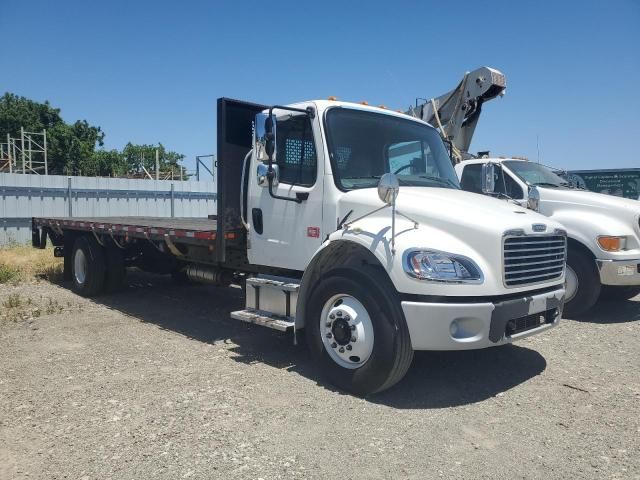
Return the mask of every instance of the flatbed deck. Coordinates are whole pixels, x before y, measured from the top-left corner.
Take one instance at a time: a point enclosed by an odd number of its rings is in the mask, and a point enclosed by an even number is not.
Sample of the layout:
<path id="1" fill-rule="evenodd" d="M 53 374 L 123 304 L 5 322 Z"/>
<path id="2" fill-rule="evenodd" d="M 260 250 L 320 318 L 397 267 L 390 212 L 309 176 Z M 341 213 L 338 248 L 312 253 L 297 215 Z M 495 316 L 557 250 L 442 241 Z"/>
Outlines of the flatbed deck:
<path id="1" fill-rule="evenodd" d="M 48 227 L 59 234 L 63 230 L 67 229 L 122 236 L 123 235 L 134 238 L 142 238 L 158 240 L 169 238 L 176 239 L 192 239 L 202 241 L 215 241 L 217 234 L 217 220 L 213 218 L 174 218 L 125 216 L 121 217 L 64 217 L 44 218 L 34 217 L 32 223 L 33 227 Z M 230 231 L 226 228 L 225 239 L 230 240 L 236 239 L 240 233 L 240 229 Z"/>

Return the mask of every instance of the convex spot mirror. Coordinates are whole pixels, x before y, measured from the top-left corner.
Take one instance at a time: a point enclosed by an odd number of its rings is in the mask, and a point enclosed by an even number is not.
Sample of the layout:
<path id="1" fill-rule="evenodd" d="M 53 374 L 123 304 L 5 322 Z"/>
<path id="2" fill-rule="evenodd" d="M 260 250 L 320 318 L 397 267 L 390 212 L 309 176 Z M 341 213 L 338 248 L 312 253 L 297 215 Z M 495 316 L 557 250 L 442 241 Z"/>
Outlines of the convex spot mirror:
<path id="1" fill-rule="evenodd" d="M 491 163 L 486 163 L 482 165 L 482 172 L 481 185 L 482 193 L 486 194 L 490 194 L 495 192 L 495 180 L 496 168 L 495 164 Z"/>
<path id="2" fill-rule="evenodd" d="M 277 121 L 275 115 L 270 117 L 268 113 L 260 113 L 255 116 L 255 121 L 254 152 L 255 150 L 257 160 L 264 162 L 268 162 L 270 154 L 274 163 L 276 162 L 276 132 Z"/>
<path id="3" fill-rule="evenodd" d="M 386 204 L 389 205 L 393 204 L 399 192 L 399 182 L 396 176 L 392 173 L 386 173 L 380 178 L 377 189 L 380 200 Z"/>
<path id="4" fill-rule="evenodd" d="M 257 168 L 257 182 L 258 186 L 263 187 L 268 187 L 269 183 L 268 178 L 269 167 L 267 163 L 258 163 Z M 274 164 L 272 166 L 272 184 L 274 188 L 279 185 L 278 165 Z"/>

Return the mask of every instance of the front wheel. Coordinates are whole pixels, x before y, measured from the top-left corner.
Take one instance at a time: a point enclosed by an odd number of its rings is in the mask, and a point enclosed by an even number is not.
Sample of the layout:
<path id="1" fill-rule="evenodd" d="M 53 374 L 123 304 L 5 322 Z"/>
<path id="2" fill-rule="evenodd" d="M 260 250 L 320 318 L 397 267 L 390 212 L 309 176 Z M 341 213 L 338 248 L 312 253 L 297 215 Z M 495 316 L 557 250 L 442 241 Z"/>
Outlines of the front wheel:
<path id="1" fill-rule="evenodd" d="M 599 275 L 594 260 L 588 255 L 582 251 L 571 247 L 568 251 L 566 274 L 565 287 L 566 291 L 564 313 L 568 316 L 580 316 L 589 310 L 596 302 L 600 295 L 601 287 Z"/>
<path id="2" fill-rule="evenodd" d="M 366 275 L 353 271 L 340 271 L 322 279 L 310 296 L 306 321 L 306 337 L 314 361 L 331 383 L 346 391 L 363 396 L 384 390 L 392 386 L 403 378 L 411 363 L 413 356 L 408 329 L 398 300 L 393 289 L 383 287 L 390 282 L 379 272 L 373 270 Z"/>

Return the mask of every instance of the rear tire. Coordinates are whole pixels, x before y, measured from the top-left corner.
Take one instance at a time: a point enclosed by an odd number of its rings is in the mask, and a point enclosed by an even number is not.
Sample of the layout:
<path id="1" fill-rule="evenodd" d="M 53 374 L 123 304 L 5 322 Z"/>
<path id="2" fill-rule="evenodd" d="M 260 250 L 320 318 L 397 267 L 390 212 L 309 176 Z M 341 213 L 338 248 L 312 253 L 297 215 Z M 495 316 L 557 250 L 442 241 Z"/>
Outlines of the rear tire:
<path id="1" fill-rule="evenodd" d="M 91 297 L 99 294 L 103 291 L 105 280 L 105 261 L 104 250 L 93 237 L 81 236 L 76 239 L 73 250 L 72 259 L 72 274 L 73 290 L 78 294 L 85 297 Z"/>
<path id="2" fill-rule="evenodd" d="M 601 291 L 600 277 L 593 258 L 581 250 L 574 248 L 569 248 L 567 262 L 567 281 L 573 276 L 577 284 L 575 288 L 567 289 L 567 301 L 564 307 L 564 314 L 570 317 L 577 317 L 587 312 L 597 301 Z"/>
<path id="3" fill-rule="evenodd" d="M 335 271 L 322 279 L 310 295 L 305 324 L 305 335 L 314 362 L 331 383 L 344 390 L 360 396 L 365 396 L 390 388 L 404 377 L 411 363 L 413 356 L 409 333 L 400 304 L 394 288 L 383 274 L 373 268 L 365 274 L 350 270 Z M 361 356 L 348 356 L 355 351 Z M 327 340 L 330 333 L 332 338 Z"/>
<path id="4" fill-rule="evenodd" d="M 627 300 L 631 299 L 640 294 L 640 286 L 615 286 L 603 285 L 601 293 L 601 299 L 610 301 L 615 300 Z"/>

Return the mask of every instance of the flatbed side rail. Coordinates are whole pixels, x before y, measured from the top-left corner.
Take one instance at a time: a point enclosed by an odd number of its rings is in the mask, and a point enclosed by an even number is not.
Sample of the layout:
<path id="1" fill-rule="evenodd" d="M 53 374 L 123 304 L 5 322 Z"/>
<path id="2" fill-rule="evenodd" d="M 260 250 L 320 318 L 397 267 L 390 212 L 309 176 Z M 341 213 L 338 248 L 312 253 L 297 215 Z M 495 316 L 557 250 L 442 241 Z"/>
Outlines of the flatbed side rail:
<path id="1" fill-rule="evenodd" d="M 34 217 L 33 222 L 33 229 L 48 227 L 58 235 L 62 235 L 65 229 L 92 233 L 121 236 L 128 238 L 150 239 L 159 241 L 168 239 L 199 244 L 211 242 L 214 246 L 217 235 L 216 230 L 196 230 L 147 226 L 130 225 L 100 221 L 92 221 Z M 233 240 L 237 239 L 236 232 L 229 231 L 224 233 L 227 240 Z"/>

